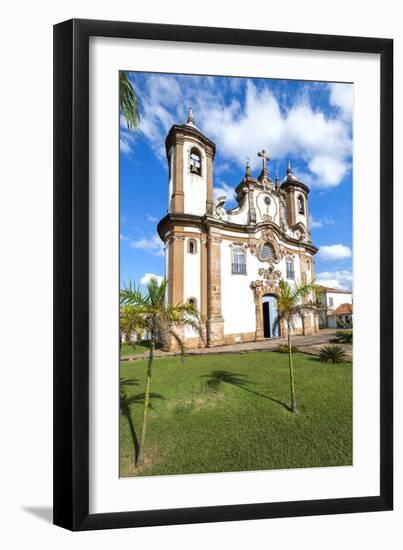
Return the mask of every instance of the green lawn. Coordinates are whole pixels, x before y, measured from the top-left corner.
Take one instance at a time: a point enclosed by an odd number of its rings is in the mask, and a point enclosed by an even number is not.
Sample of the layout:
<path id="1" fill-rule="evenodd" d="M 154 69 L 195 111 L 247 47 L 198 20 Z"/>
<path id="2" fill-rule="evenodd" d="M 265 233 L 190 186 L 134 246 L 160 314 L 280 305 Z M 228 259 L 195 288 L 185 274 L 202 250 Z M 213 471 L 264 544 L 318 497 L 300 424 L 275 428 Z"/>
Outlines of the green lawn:
<path id="1" fill-rule="evenodd" d="M 121 357 L 125 357 L 144 353 L 149 351 L 149 344 L 146 342 L 141 342 L 137 344 L 136 345 L 134 349 L 132 345 L 124 343 L 122 343 L 121 350 Z"/>
<path id="2" fill-rule="evenodd" d="M 120 426 L 121 476 L 175 474 L 346 465 L 352 465 L 352 363 L 333 365 L 320 363 L 315 357 L 298 353 L 294 354 L 296 390 L 299 410 L 297 415 L 291 414 L 287 408 L 290 400 L 287 355 L 273 352 L 250 352 L 243 354 L 209 355 L 187 357 L 184 366 L 179 357 L 159 358 L 154 361 L 151 404 L 145 448 L 146 458 L 140 472 L 133 467 L 135 440 L 139 438 L 146 367 L 146 360 L 121 363 L 121 413 Z"/>

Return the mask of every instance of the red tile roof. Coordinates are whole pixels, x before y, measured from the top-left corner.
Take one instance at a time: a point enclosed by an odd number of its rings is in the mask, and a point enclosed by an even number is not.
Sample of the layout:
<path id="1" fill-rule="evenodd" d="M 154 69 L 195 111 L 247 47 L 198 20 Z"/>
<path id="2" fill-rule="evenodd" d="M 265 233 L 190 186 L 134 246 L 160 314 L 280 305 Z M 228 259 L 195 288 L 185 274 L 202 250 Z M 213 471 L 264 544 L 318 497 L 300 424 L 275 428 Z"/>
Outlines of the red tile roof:
<path id="1" fill-rule="evenodd" d="M 335 315 L 351 315 L 353 312 L 353 308 L 352 304 L 348 303 L 344 303 L 339 306 L 332 312 L 334 316 Z"/>

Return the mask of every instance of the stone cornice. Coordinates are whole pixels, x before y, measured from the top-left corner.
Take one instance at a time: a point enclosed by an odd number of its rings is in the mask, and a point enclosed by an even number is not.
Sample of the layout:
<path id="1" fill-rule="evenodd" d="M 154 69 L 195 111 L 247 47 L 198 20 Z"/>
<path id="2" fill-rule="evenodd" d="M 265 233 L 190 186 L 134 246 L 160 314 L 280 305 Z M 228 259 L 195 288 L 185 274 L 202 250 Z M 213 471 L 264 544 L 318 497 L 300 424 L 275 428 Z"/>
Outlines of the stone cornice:
<path id="1" fill-rule="evenodd" d="M 230 222 L 220 220 L 207 216 L 199 216 L 181 213 L 168 213 L 158 224 L 157 229 L 159 236 L 163 240 L 168 230 L 172 229 L 176 225 L 182 226 L 199 227 L 204 233 L 208 233 L 211 228 L 230 231 L 240 233 L 243 237 L 248 238 L 252 235 L 266 229 L 270 229 L 285 243 L 304 249 L 314 255 L 319 249 L 310 243 L 300 241 L 284 234 L 276 224 L 269 222 L 262 222 L 255 225 L 241 225 Z"/>
<path id="2" fill-rule="evenodd" d="M 310 190 L 308 186 L 304 184 L 304 183 L 297 180 L 289 179 L 282 183 L 280 189 L 286 191 L 289 189 L 303 190 L 306 194 L 309 194 Z"/>
<path id="3" fill-rule="evenodd" d="M 201 131 L 195 127 L 184 124 L 185 125 L 173 125 L 170 130 L 166 138 L 165 145 L 167 156 L 174 142 L 179 139 L 183 144 L 183 141 L 186 136 L 190 136 L 194 138 L 198 141 L 203 143 L 206 148 L 206 153 L 214 160 L 216 148 L 215 143 L 201 133 Z"/>

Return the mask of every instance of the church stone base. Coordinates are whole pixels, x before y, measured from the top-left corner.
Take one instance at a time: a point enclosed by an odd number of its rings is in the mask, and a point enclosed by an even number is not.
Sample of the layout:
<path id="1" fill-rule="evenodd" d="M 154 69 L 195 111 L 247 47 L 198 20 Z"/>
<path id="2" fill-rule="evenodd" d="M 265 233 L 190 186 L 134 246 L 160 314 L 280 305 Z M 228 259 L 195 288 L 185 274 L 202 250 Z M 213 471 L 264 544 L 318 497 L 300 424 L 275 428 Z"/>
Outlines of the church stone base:
<path id="1" fill-rule="evenodd" d="M 207 324 L 207 347 L 219 346 L 224 344 L 224 321 L 222 317 L 218 317 L 216 318 L 212 318 L 208 319 Z"/>
<path id="2" fill-rule="evenodd" d="M 256 341 L 256 333 L 254 332 L 248 332 L 244 333 L 240 333 L 230 334 L 224 335 L 224 344 L 232 344 L 250 342 Z"/>

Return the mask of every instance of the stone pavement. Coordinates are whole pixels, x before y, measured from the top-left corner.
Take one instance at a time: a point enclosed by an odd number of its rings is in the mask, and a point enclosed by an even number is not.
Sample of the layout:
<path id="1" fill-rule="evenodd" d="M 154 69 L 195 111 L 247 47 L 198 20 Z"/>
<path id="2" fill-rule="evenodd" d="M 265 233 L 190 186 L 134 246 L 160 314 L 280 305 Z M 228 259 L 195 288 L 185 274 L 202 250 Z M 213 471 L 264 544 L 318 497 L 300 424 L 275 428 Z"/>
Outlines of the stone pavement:
<path id="1" fill-rule="evenodd" d="M 230 353 L 243 353 L 251 351 L 266 351 L 271 350 L 281 344 L 287 344 L 287 338 L 275 338 L 273 339 L 267 339 L 255 342 L 240 343 L 208 348 L 194 349 L 186 351 L 186 355 L 201 355 Z M 293 345 L 297 347 L 299 351 L 315 355 L 319 354 L 320 348 L 324 345 L 332 344 L 332 340 L 336 339 L 336 329 L 321 329 L 317 334 L 306 336 L 293 336 Z M 143 359 L 149 356 L 147 351 L 146 353 L 130 356 L 126 356 L 121 360 L 130 361 Z M 178 355 L 180 352 L 167 352 L 160 350 L 155 350 L 155 357 L 161 357 Z M 340 344 L 344 349 L 349 360 L 352 361 L 352 345 Z"/>

